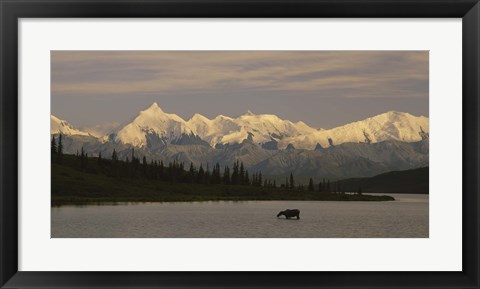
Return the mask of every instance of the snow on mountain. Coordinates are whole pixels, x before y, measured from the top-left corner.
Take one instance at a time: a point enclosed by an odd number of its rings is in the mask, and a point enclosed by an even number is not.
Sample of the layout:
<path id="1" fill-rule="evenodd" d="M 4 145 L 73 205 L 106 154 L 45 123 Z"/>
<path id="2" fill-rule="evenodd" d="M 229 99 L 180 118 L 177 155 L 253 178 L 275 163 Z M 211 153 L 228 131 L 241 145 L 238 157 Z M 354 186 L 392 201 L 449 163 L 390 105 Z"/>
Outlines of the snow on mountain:
<path id="1" fill-rule="evenodd" d="M 274 140 L 278 140 L 285 137 L 297 136 L 308 133 L 312 133 L 316 130 L 301 122 L 294 123 L 290 121 L 281 119 L 275 115 L 269 114 L 262 114 L 256 115 L 249 111 L 248 112 L 236 118 L 232 118 L 221 115 L 212 120 L 198 114 L 194 115 L 187 123 L 193 131 L 212 146 L 217 144 L 240 143 L 246 139 L 250 139 L 255 143 L 265 143 Z"/>
<path id="2" fill-rule="evenodd" d="M 185 121 L 182 118 L 175 114 L 171 114 L 165 113 L 155 101 L 152 105 L 145 110 L 141 111 L 137 117 L 130 123 L 119 130 L 116 135 L 116 140 L 126 144 L 130 144 L 134 146 L 141 147 L 147 145 L 147 139 L 149 135 L 154 135 L 161 139 L 169 141 L 178 138 L 183 134 L 188 135 L 192 133 Z"/>
<path id="3" fill-rule="evenodd" d="M 114 148 L 122 159 L 127 157 L 131 152 L 131 145 L 138 147 L 135 151 L 149 159 L 178 160 L 187 163 L 192 162 L 197 166 L 208 163 L 213 164 L 218 162 L 222 167 L 239 160 L 251 171 L 261 171 L 266 174 L 275 175 L 287 175 L 292 172 L 296 175 L 341 178 L 349 177 L 368 176 L 388 171 L 428 166 L 429 140 L 429 121 L 427 117 L 392 111 L 334 128 L 326 130 L 312 128 L 302 122 L 292 122 L 271 114 L 255 114 L 250 111 L 236 118 L 220 115 L 212 119 L 196 114 L 186 121 L 177 115 L 165 112 L 155 103 L 142 111 L 130 122 L 102 138 L 89 137 L 87 132 L 74 128 L 70 123 L 51 115 L 51 134 L 61 133 L 66 136 L 63 141 L 65 153 L 74 153 L 83 148 L 91 155 L 111 155 Z"/>
<path id="4" fill-rule="evenodd" d="M 331 139 L 333 145 L 349 142 L 357 142 L 375 143 L 387 140 L 397 140 L 405 142 L 416 142 L 428 137 L 429 127 L 429 118 L 422 116 L 414 116 L 408 113 L 391 111 L 356 122 L 355 122 L 327 130 L 317 131 L 308 134 L 282 139 L 279 143 L 279 148 L 285 148 L 289 144 L 293 144 L 296 148 L 309 149 L 314 149 L 317 143 L 324 147 L 331 146 L 328 139 Z"/>
<path id="5" fill-rule="evenodd" d="M 238 125 L 240 129 L 229 134 L 224 135 L 221 139 L 220 137 L 217 142 L 226 143 L 238 143 L 250 137 L 254 143 L 265 143 L 273 140 L 277 141 L 284 138 L 298 136 L 315 132 L 317 130 L 308 126 L 305 123 L 301 122 L 294 123 L 288 120 L 284 120 L 273 114 L 258 114 L 260 115 L 253 114 L 250 110 L 247 113 L 235 119 L 234 122 Z"/>
<path id="6" fill-rule="evenodd" d="M 116 131 L 120 125 L 120 124 L 116 122 L 111 122 L 113 123 L 106 123 L 92 126 L 80 127 L 79 129 L 82 131 L 89 133 L 89 134 L 98 138 L 102 138 L 103 136 L 107 135 Z"/>
<path id="7" fill-rule="evenodd" d="M 360 142 L 375 143 L 387 140 L 397 140 L 407 142 L 415 142 L 428 137 L 429 125 L 428 118 L 423 116 L 414 116 L 408 113 L 392 111 L 338 127 L 326 130 L 313 128 L 300 121 L 295 123 L 288 120 L 284 120 L 273 114 L 255 114 L 250 111 L 236 118 L 220 115 L 212 119 L 197 113 L 187 121 L 177 115 L 164 112 L 157 103 L 153 103 L 150 107 L 140 113 L 133 121 L 122 128 L 116 133 L 115 140 L 125 144 L 129 144 L 139 147 L 152 147 L 152 142 L 157 149 L 159 144 L 180 143 L 186 144 L 193 143 L 198 144 L 200 140 L 208 143 L 212 147 L 228 144 L 241 143 L 245 140 L 249 140 L 256 144 L 266 145 L 273 148 L 285 149 L 290 143 L 295 149 L 312 149 L 350 142 Z M 111 138 L 106 136 L 104 141 Z"/>
<path id="8" fill-rule="evenodd" d="M 212 146 L 219 142 L 219 139 L 231 133 L 239 130 L 240 128 L 234 119 L 226 116 L 220 115 L 215 118 L 211 120 L 199 114 L 195 114 L 187 123 L 189 127 L 195 134 L 199 136 L 204 140 L 211 144 Z"/>
<path id="9" fill-rule="evenodd" d="M 52 115 L 51 116 L 51 127 L 50 125 L 51 132 L 49 133 L 54 134 L 72 135 L 89 136 L 89 134 L 88 133 L 77 129 L 72 126 L 71 124 L 64 120 L 62 120 Z"/>
<path id="10" fill-rule="evenodd" d="M 140 147 L 148 146 L 149 135 L 156 135 L 167 143 L 171 143 L 177 139 L 187 136 L 198 137 L 210 144 L 213 148 L 216 144 L 240 143 L 246 139 L 250 139 L 255 143 L 263 143 L 284 138 L 315 132 L 316 130 L 301 122 L 294 123 L 290 121 L 281 119 L 274 115 L 268 114 L 255 115 L 249 111 L 245 114 L 239 117 L 235 118 L 219 115 L 212 120 L 200 114 L 195 114 L 192 118 L 187 121 L 175 114 L 170 114 L 166 113 L 159 107 L 157 103 L 153 103 L 150 107 L 140 113 L 133 121 L 122 128 L 116 134 L 116 141 Z M 109 138 L 107 136 L 102 139 L 105 141 Z"/>

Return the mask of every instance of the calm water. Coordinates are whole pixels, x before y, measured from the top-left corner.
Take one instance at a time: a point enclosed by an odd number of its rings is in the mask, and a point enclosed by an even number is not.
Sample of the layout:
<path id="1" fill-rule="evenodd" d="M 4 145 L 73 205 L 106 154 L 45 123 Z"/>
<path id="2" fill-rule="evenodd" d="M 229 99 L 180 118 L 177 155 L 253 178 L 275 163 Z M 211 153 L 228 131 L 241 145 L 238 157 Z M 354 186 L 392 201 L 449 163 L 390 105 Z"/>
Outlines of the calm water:
<path id="1" fill-rule="evenodd" d="M 68 206 L 51 208 L 52 238 L 70 237 L 77 238 L 145 238 L 190 237 L 212 238 L 227 237 L 233 238 L 244 237 L 250 238 L 254 237 L 267 238 L 272 237 L 321 238 L 356 237 L 360 238 L 371 237 L 391 238 L 396 237 L 429 237 L 429 208 L 428 195 L 415 195 L 389 194 L 397 199 L 392 202 L 337 202 L 315 201 L 265 201 L 219 202 L 171 203 L 138 203 L 110 205 Z M 290 220 L 275 218 L 278 211 L 286 209 L 301 209 L 301 220 Z"/>

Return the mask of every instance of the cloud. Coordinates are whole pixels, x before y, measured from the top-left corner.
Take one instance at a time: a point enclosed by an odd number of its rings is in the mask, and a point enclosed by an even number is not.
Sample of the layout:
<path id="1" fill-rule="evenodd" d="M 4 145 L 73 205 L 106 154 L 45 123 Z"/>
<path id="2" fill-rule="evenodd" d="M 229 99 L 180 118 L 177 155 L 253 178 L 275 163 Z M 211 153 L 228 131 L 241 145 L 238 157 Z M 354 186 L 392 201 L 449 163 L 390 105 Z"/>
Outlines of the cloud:
<path id="1" fill-rule="evenodd" d="M 145 94 L 218 93 L 233 91 L 243 91 L 268 92 L 283 91 L 315 93 L 319 96 L 368 97 L 428 97 L 428 51 L 423 51 L 51 51 L 52 94 L 59 98 L 65 95 L 87 95 L 104 96 Z"/>

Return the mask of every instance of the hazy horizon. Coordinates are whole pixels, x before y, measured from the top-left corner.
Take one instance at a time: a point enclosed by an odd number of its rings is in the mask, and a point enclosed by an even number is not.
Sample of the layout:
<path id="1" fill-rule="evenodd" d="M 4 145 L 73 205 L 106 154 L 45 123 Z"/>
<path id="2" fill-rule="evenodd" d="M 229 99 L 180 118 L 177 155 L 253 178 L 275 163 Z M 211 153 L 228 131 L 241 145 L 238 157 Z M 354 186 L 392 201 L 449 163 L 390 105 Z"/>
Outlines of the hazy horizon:
<path id="1" fill-rule="evenodd" d="M 77 127 L 90 127 L 97 125 L 124 123 L 155 102 L 166 112 L 174 113 L 187 120 L 197 112 L 211 119 L 220 114 L 236 117 L 245 113 L 249 110 L 256 114 L 274 114 L 294 122 L 302 121 L 314 128 L 330 128 L 389 111 L 399 111 L 428 117 L 428 51 L 51 51 L 51 66 L 52 114 L 71 123 Z"/>

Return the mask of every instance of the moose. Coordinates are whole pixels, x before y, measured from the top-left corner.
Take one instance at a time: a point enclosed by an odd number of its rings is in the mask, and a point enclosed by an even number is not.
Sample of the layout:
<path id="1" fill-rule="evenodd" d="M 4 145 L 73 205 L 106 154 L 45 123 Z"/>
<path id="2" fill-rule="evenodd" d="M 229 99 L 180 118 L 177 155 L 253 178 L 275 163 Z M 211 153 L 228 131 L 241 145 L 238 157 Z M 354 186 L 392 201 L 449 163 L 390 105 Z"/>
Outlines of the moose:
<path id="1" fill-rule="evenodd" d="M 284 216 L 288 219 L 295 217 L 298 219 L 300 219 L 300 210 L 296 209 L 287 209 L 283 211 L 281 211 L 277 214 L 277 218 L 283 215 Z"/>

